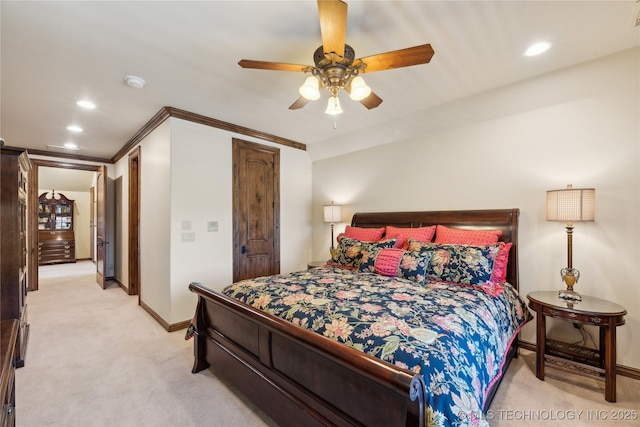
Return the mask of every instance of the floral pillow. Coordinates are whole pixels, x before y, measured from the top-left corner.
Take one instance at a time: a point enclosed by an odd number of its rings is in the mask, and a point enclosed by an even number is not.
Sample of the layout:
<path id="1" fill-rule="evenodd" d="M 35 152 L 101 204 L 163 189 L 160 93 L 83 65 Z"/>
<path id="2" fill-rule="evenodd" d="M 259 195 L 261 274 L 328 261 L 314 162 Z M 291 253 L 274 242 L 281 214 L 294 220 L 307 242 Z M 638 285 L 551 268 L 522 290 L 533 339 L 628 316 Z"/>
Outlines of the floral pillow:
<path id="1" fill-rule="evenodd" d="M 501 293 L 502 287 L 494 275 L 497 258 L 504 243 L 483 246 L 425 243 L 410 239 L 408 249 L 422 255 L 432 254 L 425 274 L 426 280 L 446 282 L 480 287 L 490 295 L 497 295 Z"/>
<path id="2" fill-rule="evenodd" d="M 359 266 L 363 258 L 367 259 L 375 253 L 384 248 L 390 248 L 394 247 L 396 243 L 396 239 L 390 239 L 377 242 L 367 242 L 347 237 L 343 237 L 339 241 L 331 260 L 331 265 L 336 266 L 340 266 L 348 268 L 357 269 Z"/>
<path id="3" fill-rule="evenodd" d="M 402 249 L 394 248 L 383 248 L 369 254 L 363 258 L 359 266 L 359 271 L 366 272 L 370 272 L 386 276 L 397 277 L 401 277 L 419 283 L 424 283 L 426 269 L 429 263 L 430 258 L 430 254 L 423 255 L 412 252 L 408 252 Z"/>

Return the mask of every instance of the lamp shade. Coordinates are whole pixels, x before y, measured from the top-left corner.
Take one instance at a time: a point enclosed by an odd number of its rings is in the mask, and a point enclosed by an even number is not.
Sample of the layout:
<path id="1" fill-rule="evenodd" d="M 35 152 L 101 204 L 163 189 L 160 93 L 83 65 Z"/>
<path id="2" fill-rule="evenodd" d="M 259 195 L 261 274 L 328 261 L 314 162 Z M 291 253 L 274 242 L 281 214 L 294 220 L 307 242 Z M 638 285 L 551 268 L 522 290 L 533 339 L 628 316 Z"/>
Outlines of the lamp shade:
<path id="1" fill-rule="evenodd" d="M 582 221 L 594 221 L 595 215 L 595 189 L 589 188 L 574 189 L 569 185 L 567 189 L 553 190 L 547 191 L 546 214 L 547 221 L 577 222 Z"/>
<path id="2" fill-rule="evenodd" d="M 324 223 L 334 223 L 341 222 L 341 205 L 335 205 L 327 205 L 323 206 L 324 212 Z"/>
<path id="3" fill-rule="evenodd" d="M 316 100 L 320 98 L 319 85 L 318 79 L 314 76 L 309 76 L 305 81 L 305 83 L 299 88 L 299 92 L 305 99 L 312 100 Z"/>
<path id="4" fill-rule="evenodd" d="M 342 113 L 343 111 L 340 105 L 340 101 L 336 95 L 333 95 L 329 97 L 329 98 L 327 106 L 325 113 L 331 115 L 337 115 Z"/>
<path id="5" fill-rule="evenodd" d="M 351 83 L 351 87 L 350 98 L 356 101 L 360 101 L 367 97 L 371 94 L 371 88 L 367 85 L 362 77 L 356 76 Z"/>

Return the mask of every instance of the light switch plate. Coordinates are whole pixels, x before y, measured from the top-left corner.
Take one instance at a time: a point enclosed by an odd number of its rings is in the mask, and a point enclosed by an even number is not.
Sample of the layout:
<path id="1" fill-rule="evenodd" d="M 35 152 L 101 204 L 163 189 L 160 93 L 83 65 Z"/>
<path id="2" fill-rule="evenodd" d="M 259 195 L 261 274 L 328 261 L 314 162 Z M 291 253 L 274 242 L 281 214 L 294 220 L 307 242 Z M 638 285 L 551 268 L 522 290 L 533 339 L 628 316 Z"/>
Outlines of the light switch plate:
<path id="1" fill-rule="evenodd" d="M 210 232 L 217 232 L 218 230 L 218 221 L 208 221 L 207 226 L 207 231 Z"/>

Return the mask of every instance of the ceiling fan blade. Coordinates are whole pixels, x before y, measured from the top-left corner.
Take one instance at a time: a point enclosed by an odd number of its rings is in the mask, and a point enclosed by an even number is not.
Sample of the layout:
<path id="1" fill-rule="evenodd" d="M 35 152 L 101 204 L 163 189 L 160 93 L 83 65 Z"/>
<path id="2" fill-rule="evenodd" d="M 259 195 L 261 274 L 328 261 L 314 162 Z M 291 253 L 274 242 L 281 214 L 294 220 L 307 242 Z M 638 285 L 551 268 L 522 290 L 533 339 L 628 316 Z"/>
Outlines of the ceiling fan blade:
<path id="1" fill-rule="evenodd" d="M 306 105 L 309 101 L 309 100 L 301 96 L 301 97 L 296 100 L 289 108 L 289 109 L 294 110 L 300 109 Z"/>
<path id="2" fill-rule="evenodd" d="M 371 92 L 370 95 L 363 99 L 359 101 L 362 105 L 363 105 L 368 109 L 372 109 L 378 107 L 383 101 L 380 97 L 373 92 Z"/>
<path id="3" fill-rule="evenodd" d="M 332 59 L 330 54 L 333 52 L 341 59 L 344 55 L 345 40 L 346 36 L 347 14 L 347 4 L 340 0 L 318 0 L 318 10 L 320 25 L 322 42 L 325 55 L 328 59 Z"/>
<path id="4" fill-rule="evenodd" d="M 303 72 L 308 69 L 313 67 L 305 65 L 282 63 L 261 61 L 242 59 L 237 63 L 243 68 L 260 69 L 267 70 L 284 71 L 299 72 Z"/>
<path id="5" fill-rule="evenodd" d="M 410 66 L 428 63 L 434 54 L 434 51 L 430 44 L 426 44 L 418 46 L 360 58 L 359 60 L 367 65 L 365 72 L 367 73 L 390 69 Z"/>

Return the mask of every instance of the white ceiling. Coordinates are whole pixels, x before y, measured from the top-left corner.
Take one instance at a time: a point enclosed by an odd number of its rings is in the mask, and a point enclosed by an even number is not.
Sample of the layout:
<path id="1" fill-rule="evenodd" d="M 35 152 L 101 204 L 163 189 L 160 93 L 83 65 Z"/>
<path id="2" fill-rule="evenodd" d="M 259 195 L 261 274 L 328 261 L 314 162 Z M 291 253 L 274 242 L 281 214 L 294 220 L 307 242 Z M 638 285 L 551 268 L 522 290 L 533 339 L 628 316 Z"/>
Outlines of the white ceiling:
<path id="1" fill-rule="evenodd" d="M 366 81 L 385 102 L 372 111 L 341 94 L 344 113 L 335 121 L 324 113 L 327 95 L 296 112 L 287 108 L 299 96 L 297 91 L 306 76 L 297 73 L 243 69 L 236 64 L 241 58 L 313 65 L 312 53 L 321 44 L 316 1 L 201 1 L 197 2 L 145 1 L 74 1 L 34 2 L 0 1 L 1 39 L 0 133 L 7 145 L 47 150 L 47 146 L 73 141 L 81 148 L 73 154 L 110 159 L 162 106 L 174 107 L 307 144 L 313 160 L 360 148 L 408 138 L 423 132 L 436 111 L 455 116 L 454 101 L 640 45 L 640 27 L 633 26 L 640 10 L 638 1 L 349 1 L 347 41 L 361 57 L 430 42 L 436 52 L 430 64 L 365 74 Z M 527 45 L 538 40 L 548 40 L 554 45 L 547 54 L 532 58 L 522 56 Z M 146 82 L 144 89 L 131 89 L 123 83 L 126 75 L 141 76 Z M 94 111 L 83 111 L 74 102 L 86 97 L 98 104 Z M 71 135 L 65 128 L 72 123 L 85 128 L 81 135 Z"/>
<path id="2" fill-rule="evenodd" d="M 88 192 L 93 185 L 95 172 L 90 171 L 78 170 L 63 168 L 39 166 L 38 169 L 38 191 L 46 191 L 50 192 L 55 189 L 56 194 L 59 192 L 71 191 L 82 192 Z"/>

